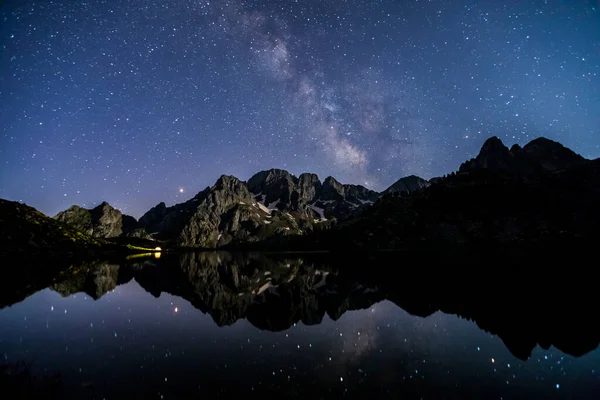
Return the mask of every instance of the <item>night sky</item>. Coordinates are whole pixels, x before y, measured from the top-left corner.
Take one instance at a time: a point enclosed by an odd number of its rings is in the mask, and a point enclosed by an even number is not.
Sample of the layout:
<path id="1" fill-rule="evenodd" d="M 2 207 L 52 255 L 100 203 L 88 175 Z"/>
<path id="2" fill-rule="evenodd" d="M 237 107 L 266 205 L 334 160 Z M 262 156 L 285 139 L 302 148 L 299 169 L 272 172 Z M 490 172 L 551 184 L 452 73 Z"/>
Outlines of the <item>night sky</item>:
<path id="1" fill-rule="evenodd" d="M 245 180 L 260 169 L 283 168 L 295 174 L 315 171 L 322 179 L 331 174 L 344 183 L 358 183 L 380 191 L 404 175 L 416 174 L 428 179 L 456 170 L 461 162 L 475 155 L 485 139 L 496 134 L 509 146 L 543 136 L 559 141 L 587 158 L 600 157 L 600 2 L 596 0 L 531 1 L 274 1 L 264 2 L 180 0 L 166 1 L 5 1 L 0 5 L 0 197 L 23 201 L 51 216 L 73 204 L 91 207 L 105 200 L 136 218 L 161 201 L 171 204 L 188 199 L 226 173 Z"/>

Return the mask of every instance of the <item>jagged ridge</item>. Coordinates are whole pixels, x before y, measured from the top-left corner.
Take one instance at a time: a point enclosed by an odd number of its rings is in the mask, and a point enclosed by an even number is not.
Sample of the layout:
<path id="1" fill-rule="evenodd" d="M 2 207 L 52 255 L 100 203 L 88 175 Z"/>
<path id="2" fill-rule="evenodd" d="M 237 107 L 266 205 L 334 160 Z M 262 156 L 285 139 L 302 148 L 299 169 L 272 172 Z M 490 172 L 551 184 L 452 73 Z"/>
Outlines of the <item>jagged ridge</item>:
<path id="1" fill-rule="evenodd" d="M 332 177 L 328 177 L 322 184 L 317 175 L 305 173 L 297 177 L 284 170 L 273 169 L 257 173 L 249 179 L 247 183 L 232 176 L 221 176 L 214 186 L 207 188 L 187 202 L 168 207 L 162 202 L 140 217 L 139 224 L 149 233 L 155 234 L 159 238 L 172 241 L 180 246 L 214 248 L 236 243 L 246 243 L 259 241 L 275 236 L 300 235 L 331 226 L 338 220 L 359 214 L 381 196 L 380 194 L 359 185 L 342 184 Z"/>

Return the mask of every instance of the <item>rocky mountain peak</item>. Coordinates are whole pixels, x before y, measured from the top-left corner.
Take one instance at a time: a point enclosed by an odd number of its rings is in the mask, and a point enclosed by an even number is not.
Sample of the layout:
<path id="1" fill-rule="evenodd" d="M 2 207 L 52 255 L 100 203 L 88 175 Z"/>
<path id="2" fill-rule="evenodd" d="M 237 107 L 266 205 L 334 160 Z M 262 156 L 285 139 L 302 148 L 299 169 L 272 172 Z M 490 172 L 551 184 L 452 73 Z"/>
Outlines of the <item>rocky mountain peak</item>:
<path id="1" fill-rule="evenodd" d="M 567 148 L 559 143 L 543 137 L 536 138 L 523 147 L 522 152 L 535 161 L 545 170 L 550 171 L 560 170 L 583 163 L 585 160 L 582 156 Z"/>
<path id="2" fill-rule="evenodd" d="M 261 171 L 255 174 L 249 179 L 247 183 L 250 190 L 254 192 L 261 189 L 266 185 L 270 185 L 278 181 L 283 180 L 289 180 L 294 181 L 293 176 L 287 171 L 279 169 L 270 169 L 268 170 Z"/>
<path id="3" fill-rule="evenodd" d="M 286 171 L 274 169 L 260 172 L 250 178 L 248 182 L 248 188 L 255 196 L 256 200 L 269 209 L 277 209 L 283 212 L 289 212 L 311 221 L 321 221 L 331 218 L 343 218 L 358 212 L 362 209 L 363 205 L 372 203 L 379 197 L 378 193 L 359 185 L 342 184 L 330 175 L 322 184 L 317 175 L 312 173 L 303 173 L 298 178 Z"/>
<path id="4" fill-rule="evenodd" d="M 249 190 L 256 195 L 262 195 L 261 200 L 267 205 L 272 205 L 281 210 L 289 206 L 292 199 L 292 193 L 298 180 L 287 171 L 278 169 L 269 169 L 271 170 L 262 171 L 256 174 L 249 179 L 247 185 Z"/>
<path id="5" fill-rule="evenodd" d="M 333 177 L 331 176 L 329 176 L 324 180 L 323 185 L 332 186 L 342 186 L 342 184 Z"/>
<path id="6" fill-rule="evenodd" d="M 58 213 L 54 218 L 54 219 L 72 226 L 80 231 L 89 235 L 93 235 L 93 230 L 92 219 L 90 211 L 77 205 L 73 205 L 66 210 Z"/>
<path id="7" fill-rule="evenodd" d="M 496 136 L 492 136 L 486 140 L 482 146 L 481 151 L 481 152 L 486 153 L 492 152 L 495 151 L 504 151 L 504 150 L 508 151 L 508 149 L 504 144 L 500 138 Z"/>
<path id="8" fill-rule="evenodd" d="M 86 210 L 86 209 L 77 205 L 72 205 L 66 210 L 58 213 L 55 217 L 56 218 L 59 216 L 57 215 L 63 214 L 69 212 L 79 212 L 82 210 Z"/>
<path id="9" fill-rule="evenodd" d="M 237 177 L 229 175 L 221 175 L 215 183 L 215 185 L 211 188 L 214 190 L 226 190 L 228 189 L 233 190 L 238 190 L 241 186 L 245 186 Z"/>
<path id="10" fill-rule="evenodd" d="M 487 169 L 498 171 L 508 172 L 525 176 L 546 171 L 554 171 L 563 169 L 587 162 L 584 158 L 559 143 L 543 137 L 538 138 L 521 147 L 515 143 L 509 151 L 498 137 L 491 137 L 484 143 L 477 157 L 462 164 L 459 171 L 463 172 L 474 169 Z"/>
<path id="11" fill-rule="evenodd" d="M 254 197 L 248 189 L 247 184 L 232 176 L 222 175 L 213 186 L 201 196 L 200 195 L 188 202 L 173 207 L 171 211 L 166 215 L 165 219 L 170 225 L 169 231 L 178 235 L 177 242 L 184 246 L 197 246 L 209 248 L 213 248 L 217 246 L 224 232 L 228 234 L 235 233 L 240 230 L 240 224 L 254 216 L 247 207 L 253 207 L 255 203 Z"/>
<path id="12" fill-rule="evenodd" d="M 253 203 L 253 197 L 248 190 L 247 185 L 234 176 L 230 176 L 222 175 L 211 189 L 205 202 L 213 207 L 217 211 L 223 212 L 228 206 L 242 202 Z"/>
<path id="13" fill-rule="evenodd" d="M 318 181 L 320 184 L 320 181 L 317 174 L 311 173 L 303 173 L 299 176 L 299 180 L 311 181 L 312 182 Z"/>
<path id="14" fill-rule="evenodd" d="M 380 197 L 380 193 L 376 192 L 365 187 L 360 185 L 346 184 L 344 187 L 344 192 L 345 200 L 357 205 L 362 204 L 372 203 Z"/>
<path id="15" fill-rule="evenodd" d="M 317 175 L 310 173 L 304 173 L 299 176 L 297 187 L 297 190 L 299 194 L 299 202 L 310 203 L 316 199 L 321 189 L 322 185 Z"/>
<path id="16" fill-rule="evenodd" d="M 122 213 L 111 206 L 111 205 L 104 201 L 98 206 L 91 210 L 92 222 L 94 229 L 93 236 L 108 238 L 120 236 L 122 232 Z"/>
<path id="17" fill-rule="evenodd" d="M 518 144 L 516 144 L 516 143 L 512 145 L 510 149 L 510 153 L 514 155 L 522 151 L 522 147 Z"/>
<path id="18" fill-rule="evenodd" d="M 104 201 L 91 210 L 76 206 L 72 206 L 68 209 L 57 214 L 54 218 L 62 222 L 70 225 L 83 232 L 95 237 L 108 238 L 120 236 L 121 234 L 130 232 L 137 227 L 137 221 L 132 217 L 123 214 L 118 210 L 113 208 L 108 202 Z"/>
<path id="19" fill-rule="evenodd" d="M 383 192 L 383 194 L 392 194 L 405 195 L 422 189 L 426 187 L 430 186 L 430 182 L 415 175 L 411 175 L 400 179 Z"/>
<path id="20" fill-rule="evenodd" d="M 139 220 L 139 225 L 144 228 L 149 233 L 153 233 L 159 231 L 159 226 L 161 222 L 164 218 L 167 213 L 167 208 L 165 202 L 160 202 L 159 204 L 152 208 L 143 215 Z"/>
<path id="21" fill-rule="evenodd" d="M 104 201 L 103 201 L 96 207 L 95 208 L 110 210 L 114 209 L 108 202 Z"/>
<path id="22" fill-rule="evenodd" d="M 338 201 L 344 198 L 345 190 L 344 186 L 334 178 L 332 176 L 328 176 L 323 183 L 321 190 L 321 199 L 325 201 Z"/>
<path id="23" fill-rule="evenodd" d="M 294 180 L 293 176 L 288 171 L 279 169 L 271 169 L 267 171 L 266 170 L 267 174 L 265 181 L 268 183 L 279 180 L 279 179 Z"/>
<path id="24" fill-rule="evenodd" d="M 513 158 L 509 150 L 498 137 L 494 136 L 485 141 L 477 157 L 466 162 L 461 165 L 460 170 L 462 172 L 467 170 L 480 168 L 493 170 L 496 171 L 511 171 L 513 168 Z"/>

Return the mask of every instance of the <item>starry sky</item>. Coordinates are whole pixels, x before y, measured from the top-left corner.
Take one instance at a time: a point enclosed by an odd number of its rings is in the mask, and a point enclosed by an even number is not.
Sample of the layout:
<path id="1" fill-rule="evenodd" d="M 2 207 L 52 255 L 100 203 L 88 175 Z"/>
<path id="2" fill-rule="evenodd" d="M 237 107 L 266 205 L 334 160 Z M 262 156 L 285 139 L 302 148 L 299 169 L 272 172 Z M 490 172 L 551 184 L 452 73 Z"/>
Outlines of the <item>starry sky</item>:
<path id="1" fill-rule="evenodd" d="M 461 1 L 439 0 L 375 1 L 289 1 L 193 0 L 154 1 L 128 0 L 78 2 L 67 0 L 34 2 L 4 0 L 0 8 L 0 197 L 25 202 L 51 216 L 73 204 L 91 207 L 104 200 L 136 218 L 162 200 L 169 205 L 186 200 L 226 173 L 245 180 L 261 169 L 284 168 L 297 175 L 305 171 L 382 191 L 400 177 L 413 174 L 428 178 L 455 171 L 461 162 L 476 155 L 485 138 L 496 135 L 509 145 L 542 136 L 559 141 L 587 158 L 600 157 L 600 0 Z"/>

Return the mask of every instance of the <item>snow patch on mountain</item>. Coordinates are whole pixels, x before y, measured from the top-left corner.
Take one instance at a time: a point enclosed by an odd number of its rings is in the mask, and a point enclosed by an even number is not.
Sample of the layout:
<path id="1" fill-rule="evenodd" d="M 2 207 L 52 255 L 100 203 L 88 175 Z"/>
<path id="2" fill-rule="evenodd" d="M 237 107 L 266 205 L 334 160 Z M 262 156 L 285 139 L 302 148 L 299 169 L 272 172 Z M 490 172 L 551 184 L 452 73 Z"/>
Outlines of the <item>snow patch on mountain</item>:
<path id="1" fill-rule="evenodd" d="M 318 213 L 319 216 L 321 221 L 326 221 L 327 219 L 324 215 L 324 209 L 320 207 L 318 207 L 313 204 L 308 206 L 313 210 Z"/>

